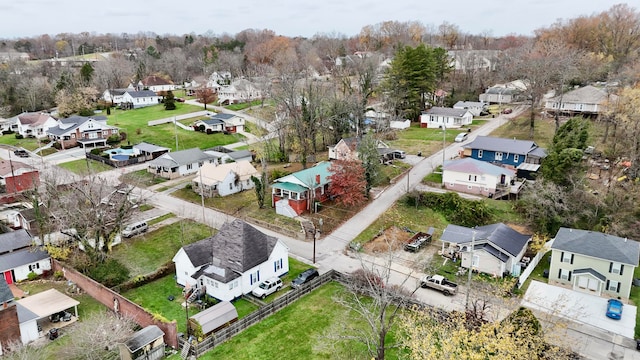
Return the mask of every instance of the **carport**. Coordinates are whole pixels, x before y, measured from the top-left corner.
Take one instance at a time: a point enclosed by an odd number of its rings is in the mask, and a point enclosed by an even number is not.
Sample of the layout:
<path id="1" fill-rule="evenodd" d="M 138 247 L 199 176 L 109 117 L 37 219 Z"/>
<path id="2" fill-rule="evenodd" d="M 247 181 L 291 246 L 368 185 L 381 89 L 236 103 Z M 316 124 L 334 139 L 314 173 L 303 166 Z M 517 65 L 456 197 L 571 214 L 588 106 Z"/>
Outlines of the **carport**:
<path id="1" fill-rule="evenodd" d="M 624 304 L 621 320 L 613 320 L 605 316 L 608 298 L 601 297 L 582 292 L 551 285 L 532 280 L 522 302 L 523 306 L 555 316 L 561 317 L 576 323 L 589 325 L 613 334 L 617 334 L 630 339 L 634 338 L 637 307 L 629 304 Z"/>
<path id="2" fill-rule="evenodd" d="M 76 319 L 78 315 L 77 310 L 78 301 L 62 293 L 55 289 L 50 289 L 43 292 L 31 295 L 23 299 L 18 300 L 17 303 L 21 305 L 38 316 L 38 319 L 48 318 L 51 315 L 73 308 Z"/>

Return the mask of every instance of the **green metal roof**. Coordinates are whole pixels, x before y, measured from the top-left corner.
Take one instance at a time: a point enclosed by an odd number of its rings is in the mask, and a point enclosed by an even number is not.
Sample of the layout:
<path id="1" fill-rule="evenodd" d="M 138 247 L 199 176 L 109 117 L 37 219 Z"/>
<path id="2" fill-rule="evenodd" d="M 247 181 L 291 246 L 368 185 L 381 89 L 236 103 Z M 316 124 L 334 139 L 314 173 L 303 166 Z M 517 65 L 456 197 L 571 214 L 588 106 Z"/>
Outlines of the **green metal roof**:
<path id="1" fill-rule="evenodd" d="M 272 183 L 271 187 L 290 191 L 294 192 L 301 193 L 305 192 L 307 189 L 302 186 L 296 184 L 290 183 L 283 183 L 277 182 L 273 184 Z"/>
<path id="2" fill-rule="evenodd" d="M 309 188 L 313 188 L 319 186 L 315 183 L 316 175 L 320 175 L 320 181 L 319 185 L 325 185 L 329 183 L 329 178 L 332 174 L 329 170 L 331 163 L 327 161 L 322 162 L 314 166 L 297 172 L 291 175 L 295 177 L 305 184 L 307 184 Z"/>

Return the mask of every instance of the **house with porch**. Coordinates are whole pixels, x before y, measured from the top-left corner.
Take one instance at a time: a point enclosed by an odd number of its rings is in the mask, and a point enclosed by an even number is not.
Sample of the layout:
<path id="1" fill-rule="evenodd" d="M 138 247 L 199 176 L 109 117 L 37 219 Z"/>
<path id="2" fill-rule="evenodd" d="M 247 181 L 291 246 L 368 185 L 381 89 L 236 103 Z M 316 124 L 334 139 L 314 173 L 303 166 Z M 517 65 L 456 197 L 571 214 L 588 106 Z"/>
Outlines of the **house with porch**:
<path id="1" fill-rule="evenodd" d="M 235 133 L 244 131 L 245 119 L 233 114 L 221 113 L 217 113 L 210 116 L 210 118 L 206 120 L 197 120 L 194 124 L 194 129 L 210 133 L 218 132 Z"/>
<path id="2" fill-rule="evenodd" d="M 275 237 L 267 235 L 242 220 L 237 219 L 230 223 L 227 223 L 221 227 L 218 233 L 210 237 L 182 247 L 173 258 L 176 269 L 176 282 L 187 289 L 207 294 L 221 301 L 229 301 L 250 293 L 263 281 L 270 278 L 282 276 L 289 272 L 288 253 L 289 249 L 282 241 Z"/>
<path id="3" fill-rule="evenodd" d="M 473 141 L 465 145 L 463 149 L 462 156 L 469 157 L 481 161 L 492 163 L 499 166 L 515 169 L 518 177 L 529 178 L 534 178 L 533 173 L 537 172 L 543 160 L 547 155 L 546 150 L 540 147 L 533 140 L 522 140 L 501 138 L 486 136 L 477 136 Z"/>
<path id="4" fill-rule="evenodd" d="M 30 112 L 32 113 L 25 112 L 15 117 L 15 123 L 17 127 L 16 132 L 26 138 L 28 137 L 43 138 L 47 137 L 47 131 L 48 129 L 57 125 L 57 120 L 51 114 L 40 112 Z"/>
<path id="5" fill-rule="evenodd" d="M 47 134 L 50 139 L 59 143 L 62 149 L 68 149 L 79 145 L 84 148 L 88 146 L 106 146 L 107 140 L 110 136 L 119 134 L 119 128 L 113 126 L 107 125 L 107 118 L 104 116 L 99 116 L 85 117 L 76 115 L 66 118 L 58 119 L 58 125 L 48 129 Z"/>
<path id="6" fill-rule="evenodd" d="M 128 108 L 139 108 L 149 106 L 157 105 L 162 101 L 162 97 L 157 95 L 154 91 L 148 90 L 128 90 L 122 95 L 121 100 L 118 104 L 129 104 Z"/>
<path id="7" fill-rule="evenodd" d="M 485 92 L 479 95 L 479 101 L 482 102 L 492 104 L 507 104 L 518 101 L 524 100 L 524 93 L 527 89 L 527 82 L 520 80 L 515 80 L 504 84 L 496 84 L 486 89 Z"/>
<path id="8" fill-rule="evenodd" d="M 173 152 L 167 152 L 148 163 L 148 172 L 167 179 L 173 179 L 189 175 L 196 174 L 201 167 L 206 163 L 213 163 L 216 159 L 198 148 L 189 149 Z"/>
<path id="9" fill-rule="evenodd" d="M 218 165 L 211 163 L 204 163 L 192 181 L 192 190 L 199 194 L 203 194 L 207 197 L 211 197 L 216 195 L 225 196 L 254 188 L 254 184 L 250 177 L 254 176 L 259 178 L 260 174 L 250 162 L 244 161 L 225 163 Z"/>
<path id="10" fill-rule="evenodd" d="M 295 217 L 303 213 L 312 211 L 315 202 L 323 202 L 329 199 L 330 195 L 328 190 L 329 188 L 331 174 L 330 169 L 331 163 L 327 161 L 318 163 L 314 166 L 280 178 L 276 179 L 271 186 L 272 190 L 272 207 L 276 207 L 276 213 L 288 217 Z"/>
<path id="11" fill-rule="evenodd" d="M 420 114 L 420 126 L 424 128 L 459 128 L 463 126 L 469 125 L 472 123 L 473 117 L 472 113 L 466 109 L 458 109 L 442 107 L 433 107 Z"/>
<path id="12" fill-rule="evenodd" d="M 9 284 L 19 281 L 26 280 L 31 272 L 40 275 L 44 272 L 51 270 L 51 260 L 49 255 L 46 251 L 39 247 L 34 245 L 31 235 L 24 228 L 19 230 L 11 231 L 0 235 L 0 271 L 3 275 L 5 281 Z"/>
<path id="13" fill-rule="evenodd" d="M 471 158 L 461 159 L 446 161 L 443 168 L 442 183 L 446 189 L 453 191 L 480 195 L 492 198 L 498 198 L 510 193 L 511 182 L 516 179 L 516 170 L 494 165 L 490 163 L 481 161 Z"/>
<path id="14" fill-rule="evenodd" d="M 488 108 L 488 104 L 483 102 L 463 101 L 459 101 L 454 104 L 453 108 L 461 110 L 468 110 L 474 116 L 480 116 L 484 112 L 486 112 Z"/>
<path id="15" fill-rule="evenodd" d="M 615 103 L 619 97 L 615 94 L 611 94 L 604 89 L 588 85 L 551 98 L 545 101 L 545 111 L 552 114 L 558 113 L 570 116 L 578 115 L 591 116 L 596 116 L 604 111 L 608 103 Z"/>
<path id="16" fill-rule="evenodd" d="M 523 265 L 521 261 L 531 240 L 531 235 L 523 234 L 502 223 L 488 225 L 472 228 L 450 224 L 446 227 L 440 239 L 442 243 L 442 255 L 461 259 L 461 267 L 485 273 L 497 277 L 502 277 L 506 275 L 519 276 Z"/>
<path id="17" fill-rule="evenodd" d="M 640 243 L 634 240 L 594 231 L 582 230 L 562 227 L 558 230 L 552 244 L 549 274 L 549 283 L 569 287 L 575 290 L 605 297 L 628 299 L 632 286 L 634 270 L 638 266 L 640 254 Z"/>

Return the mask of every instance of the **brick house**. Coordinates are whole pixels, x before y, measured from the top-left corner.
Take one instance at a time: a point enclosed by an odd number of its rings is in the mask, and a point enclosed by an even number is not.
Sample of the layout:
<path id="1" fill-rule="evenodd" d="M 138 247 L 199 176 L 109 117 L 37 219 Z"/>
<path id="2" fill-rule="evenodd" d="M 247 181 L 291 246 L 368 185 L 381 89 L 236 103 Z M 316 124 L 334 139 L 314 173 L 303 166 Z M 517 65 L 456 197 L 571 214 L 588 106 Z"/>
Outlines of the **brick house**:
<path id="1" fill-rule="evenodd" d="M 326 161 L 314 166 L 280 178 L 276 179 L 272 186 L 272 206 L 276 208 L 276 213 L 282 215 L 290 217 L 295 217 L 305 212 L 312 210 L 315 202 L 323 202 L 329 199 L 329 186 L 331 173 L 329 169 L 332 163 Z"/>
<path id="2" fill-rule="evenodd" d="M 58 120 L 58 125 L 48 129 L 47 133 L 51 140 L 60 143 L 62 149 L 66 149 L 80 145 L 81 147 L 92 146 L 106 146 L 107 140 L 110 136 L 119 134 L 119 128 L 107 125 L 107 118 L 103 116 L 86 117 L 80 116 L 72 116 Z"/>
<path id="3" fill-rule="evenodd" d="M 0 185 L 4 186 L 4 192 L 9 194 L 14 193 L 18 193 L 27 190 L 36 189 L 39 185 L 39 171 L 27 164 L 18 161 L 10 160 L 0 160 Z"/>

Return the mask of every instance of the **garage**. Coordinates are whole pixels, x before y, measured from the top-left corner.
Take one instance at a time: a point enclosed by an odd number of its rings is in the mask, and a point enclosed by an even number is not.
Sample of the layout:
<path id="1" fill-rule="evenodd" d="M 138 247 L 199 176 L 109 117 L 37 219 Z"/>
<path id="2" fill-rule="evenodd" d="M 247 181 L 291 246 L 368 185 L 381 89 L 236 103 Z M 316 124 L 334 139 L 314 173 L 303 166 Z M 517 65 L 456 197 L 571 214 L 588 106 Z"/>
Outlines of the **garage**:
<path id="1" fill-rule="evenodd" d="M 30 313 L 34 314 L 37 318 L 37 325 L 41 333 L 40 335 L 46 334 L 49 329 L 54 328 L 60 328 L 77 320 L 77 309 L 78 301 L 62 293 L 55 289 L 50 289 L 39 293 L 35 294 L 19 300 L 15 302 Z M 55 314 L 65 313 L 71 309 L 73 310 L 70 314 L 71 316 L 64 320 Z M 55 317 L 54 321 L 50 320 Z"/>
<path id="2" fill-rule="evenodd" d="M 629 304 L 624 304 L 621 320 L 613 320 L 606 316 L 608 298 L 600 297 L 581 291 L 576 291 L 535 281 L 532 281 L 522 301 L 522 305 L 528 308 L 564 318 L 573 322 L 589 325 L 630 339 L 634 338 L 637 307 Z M 585 289 L 596 287 L 597 282 L 593 282 L 586 280 Z"/>

